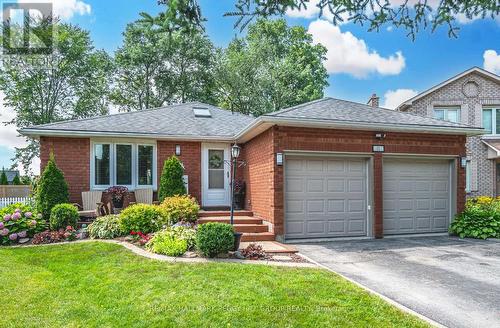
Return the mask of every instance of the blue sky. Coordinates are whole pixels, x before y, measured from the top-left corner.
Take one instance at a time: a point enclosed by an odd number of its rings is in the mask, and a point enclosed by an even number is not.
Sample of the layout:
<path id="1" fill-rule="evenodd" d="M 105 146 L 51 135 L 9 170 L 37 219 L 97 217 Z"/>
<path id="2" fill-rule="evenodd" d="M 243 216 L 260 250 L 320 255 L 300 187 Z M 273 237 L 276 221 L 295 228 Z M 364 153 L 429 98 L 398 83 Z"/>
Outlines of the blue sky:
<path id="1" fill-rule="evenodd" d="M 433 33 L 426 31 L 421 32 L 414 41 L 408 38 L 405 31 L 391 28 L 385 28 L 378 32 L 367 32 L 365 27 L 348 23 L 335 27 L 325 19 L 318 20 L 311 5 L 308 10 L 298 13 L 291 13 L 286 17 L 290 25 L 302 25 L 312 33 L 315 41 L 323 43 L 329 49 L 328 60 L 325 65 L 330 73 L 329 81 L 330 85 L 325 92 L 326 95 L 365 103 L 374 91 L 381 97 L 381 104 L 389 107 L 452 76 L 473 66 L 485 67 L 500 74 L 500 18 L 483 20 L 479 19 L 461 24 L 458 39 L 449 38 L 444 27 Z M 112 54 L 121 44 L 123 32 L 126 24 L 139 18 L 139 13 L 143 11 L 153 14 L 163 9 L 153 0 L 54 0 L 56 12 L 60 12 L 64 19 L 89 30 L 96 47 L 104 49 Z M 203 14 L 207 17 L 206 30 L 216 46 L 224 47 L 235 36 L 240 34 L 239 30 L 233 28 L 235 18 L 223 17 L 223 13 L 233 9 L 234 0 L 201 0 Z M 0 166 L 10 166 L 10 159 L 13 155 L 13 145 L 22 145 L 22 140 L 16 139 L 13 129 L 8 130 L 2 126 L 0 133 Z M 2 106 L 3 120 L 11 115 Z M 487 51 L 487 60 L 483 59 Z"/>

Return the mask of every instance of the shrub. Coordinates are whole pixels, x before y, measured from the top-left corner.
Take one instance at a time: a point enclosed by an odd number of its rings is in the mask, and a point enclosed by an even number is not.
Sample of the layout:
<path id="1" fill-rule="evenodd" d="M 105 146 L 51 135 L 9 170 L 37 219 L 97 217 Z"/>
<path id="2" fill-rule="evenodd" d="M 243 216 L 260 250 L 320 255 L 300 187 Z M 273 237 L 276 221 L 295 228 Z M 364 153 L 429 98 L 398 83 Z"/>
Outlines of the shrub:
<path id="1" fill-rule="evenodd" d="M 163 208 L 159 206 L 143 204 L 137 204 L 128 207 L 120 213 L 122 229 L 128 233 L 132 231 L 146 233 L 156 232 L 165 227 L 169 224 L 168 216 L 166 214 Z"/>
<path id="2" fill-rule="evenodd" d="M 4 169 L 3 169 L 1 174 L 0 175 L 0 185 L 7 185 L 9 184 L 8 181 L 6 174 Z"/>
<path id="3" fill-rule="evenodd" d="M 33 237 L 36 233 L 40 232 L 46 229 L 46 222 L 42 220 L 40 215 L 37 214 L 35 208 L 31 205 L 27 205 L 19 203 L 16 203 L 0 209 L 0 245 L 7 245 L 18 242 L 20 239 L 28 237 L 29 238 Z"/>
<path id="4" fill-rule="evenodd" d="M 242 255 L 246 258 L 248 258 L 254 260 L 262 259 L 266 257 L 266 255 L 261 245 L 260 245 L 254 243 L 250 243 L 246 248 L 242 250 Z"/>
<path id="5" fill-rule="evenodd" d="M 12 183 L 14 185 L 20 185 L 22 184 L 20 179 L 19 175 L 15 174 L 17 175 L 13 178 Z"/>
<path id="6" fill-rule="evenodd" d="M 69 203 L 69 196 L 68 187 L 63 174 L 56 165 L 53 155 L 52 153 L 48 162 L 38 182 L 36 196 L 36 200 L 38 212 L 42 214 L 44 218 L 48 218 L 50 215 L 53 207 L 58 204 Z"/>
<path id="7" fill-rule="evenodd" d="M 60 229 L 57 231 L 53 231 L 47 230 L 40 233 L 34 235 L 32 242 L 34 244 L 44 244 L 61 242 L 68 241 L 72 241 L 76 239 L 77 235 L 76 231 L 73 227 L 69 226 L 64 229 Z"/>
<path id="8" fill-rule="evenodd" d="M 195 198 L 187 195 L 182 196 L 178 196 L 168 197 L 162 202 L 161 206 L 165 211 L 169 218 L 172 223 L 176 223 L 181 221 L 192 222 L 196 222 L 198 217 L 198 213 L 200 208 Z"/>
<path id="9" fill-rule="evenodd" d="M 221 223 L 214 223 L 210 222 L 199 226 L 196 235 L 196 245 L 199 251 L 205 256 L 214 257 L 222 253 L 226 253 L 234 247 L 234 231 L 232 225 Z"/>
<path id="10" fill-rule="evenodd" d="M 456 216 L 450 227 L 450 232 L 457 235 L 462 238 L 468 237 L 484 239 L 491 238 L 496 238 L 500 237 L 500 199 L 482 196 L 475 198 L 467 199 L 465 211 Z"/>
<path id="11" fill-rule="evenodd" d="M 164 162 L 164 166 L 160 180 L 160 185 L 158 195 L 159 201 L 162 202 L 167 197 L 178 195 L 186 195 L 186 190 L 183 179 L 184 169 L 181 162 L 176 156 L 172 156 Z"/>
<path id="12" fill-rule="evenodd" d="M 194 248 L 196 240 L 196 232 L 193 228 L 182 226 L 174 226 L 162 230 L 156 233 L 146 246 L 151 252 L 173 256 L 178 256 L 183 255 L 186 251 Z"/>
<path id="13" fill-rule="evenodd" d="M 78 211 L 74 205 L 70 204 L 59 204 L 54 206 L 51 212 L 50 217 L 50 229 L 54 231 L 65 228 L 69 226 L 75 228 L 77 224 L 79 217 Z"/>
<path id="14" fill-rule="evenodd" d="M 118 215 L 109 215 L 98 218 L 88 226 L 87 230 L 91 238 L 98 239 L 111 239 L 128 234 L 123 229 Z"/>

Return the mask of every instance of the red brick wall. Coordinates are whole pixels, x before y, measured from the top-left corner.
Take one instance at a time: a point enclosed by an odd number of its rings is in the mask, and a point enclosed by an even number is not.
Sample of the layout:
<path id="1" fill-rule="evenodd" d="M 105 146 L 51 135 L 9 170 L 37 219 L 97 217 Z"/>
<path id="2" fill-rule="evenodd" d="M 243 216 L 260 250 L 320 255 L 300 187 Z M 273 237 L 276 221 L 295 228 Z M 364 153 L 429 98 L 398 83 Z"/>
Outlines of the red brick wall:
<path id="1" fill-rule="evenodd" d="M 90 188 L 90 139 L 86 138 L 68 138 L 46 137 L 40 137 L 40 143 L 41 147 L 40 151 L 41 167 L 41 173 L 49 160 L 50 152 L 53 152 L 57 166 L 63 172 L 65 179 L 69 186 L 70 201 L 82 204 L 81 191 L 88 191 Z"/>
<path id="2" fill-rule="evenodd" d="M 273 209 L 275 205 L 273 200 L 274 190 L 274 169 L 273 130 L 270 129 L 257 136 L 248 142 L 243 146 L 242 157 L 246 162 L 243 172 L 243 177 L 247 186 L 247 194 L 246 199 L 247 209 L 251 209 L 255 215 L 272 222 L 274 217 Z"/>
<path id="3" fill-rule="evenodd" d="M 185 169 L 185 174 L 188 175 L 189 193 L 197 199 L 201 205 L 201 142 L 162 141 L 158 140 L 157 143 L 157 152 L 158 184 L 159 185 L 164 162 L 166 159 L 175 154 L 175 145 L 181 145 L 181 155 L 178 157 L 184 165 Z"/>
<path id="4" fill-rule="evenodd" d="M 396 153 L 465 156 L 465 136 L 405 133 L 387 133 L 385 140 L 377 140 L 373 131 L 359 131 L 282 127 L 275 127 L 249 141 L 244 147 L 247 148 L 246 159 L 249 164 L 246 180 L 249 185 L 251 205 L 251 209 L 257 214 L 274 223 L 274 227 L 276 234 L 280 235 L 284 233 L 283 182 L 283 167 L 279 167 L 274 164 L 274 153 L 293 150 L 352 152 L 359 152 L 372 153 L 372 145 L 376 144 L 385 145 L 385 153 Z M 382 203 L 382 174 L 383 154 L 376 154 L 374 158 L 375 195 L 374 204 L 375 222 L 374 227 L 376 236 L 381 236 L 383 230 L 382 219 L 383 212 Z M 457 177 L 457 211 L 462 211 L 465 200 L 465 170 L 459 167 Z M 273 188 L 266 187 L 269 183 Z"/>

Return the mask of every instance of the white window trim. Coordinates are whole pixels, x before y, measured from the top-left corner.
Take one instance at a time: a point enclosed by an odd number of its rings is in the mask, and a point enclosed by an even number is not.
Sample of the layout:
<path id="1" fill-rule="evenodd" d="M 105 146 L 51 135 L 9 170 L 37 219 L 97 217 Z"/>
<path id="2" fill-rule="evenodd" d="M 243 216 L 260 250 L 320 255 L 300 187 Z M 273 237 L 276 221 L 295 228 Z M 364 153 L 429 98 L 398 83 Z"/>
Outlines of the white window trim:
<path id="1" fill-rule="evenodd" d="M 466 173 L 466 180 L 465 189 L 466 193 L 470 193 L 471 191 L 471 173 L 472 175 L 470 161 L 471 160 L 467 160 L 466 165 L 466 169 L 465 167 Z"/>
<path id="2" fill-rule="evenodd" d="M 483 106 L 481 112 L 481 125 L 484 129 L 486 127 L 482 126 L 484 125 L 483 116 L 485 110 L 491 110 L 491 133 L 485 134 L 487 136 L 495 136 L 500 134 L 500 131 L 496 131 L 497 119 L 497 110 L 500 110 L 500 106 Z"/>
<path id="3" fill-rule="evenodd" d="M 90 182 L 91 190 L 104 190 L 110 187 L 118 185 L 116 183 L 116 145 L 132 145 L 132 185 L 124 185 L 130 190 L 152 188 L 155 192 L 157 189 L 157 145 L 156 141 L 127 139 L 91 139 L 90 164 Z M 95 153 L 95 144 L 110 144 L 110 185 L 95 185 L 95 163 L 94 159 Z M 153 146 L 153 156 L 152 185 L 138 185 L 138 145 L 147 146 Z"/>
<path id="4" fill-rule="evenodd" d="M 438 119 L 435 114 L 436 114 L 436 110 L 440 110 L 444 111 L 444 121 L 453 122 L 448 119 L 448 111 L 453 110 L 453 111 L 457 111 L 457 121 L 453 123 L 460 123 L 461 121 L 461 107 L 459 106 L 439 106 L 435 105 L 434 107 L 433 105 L 433 118 Z"/>

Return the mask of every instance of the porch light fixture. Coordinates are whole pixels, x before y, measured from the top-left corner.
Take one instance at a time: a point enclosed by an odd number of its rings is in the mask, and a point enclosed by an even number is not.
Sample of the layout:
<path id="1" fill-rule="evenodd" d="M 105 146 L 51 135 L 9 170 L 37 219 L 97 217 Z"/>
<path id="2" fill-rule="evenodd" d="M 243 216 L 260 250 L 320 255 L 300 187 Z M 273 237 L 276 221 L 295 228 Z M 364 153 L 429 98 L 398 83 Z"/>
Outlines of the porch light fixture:
<path id="1" fill-rule="evenodd" d="M 467 157 L 461 157 L 460 160 L 461 166 L 462 168 L 466 168 L 467 166 Z"/>
<path id="2" fill-rule="evenodd" d="M 176 156 L 180 156 L 181 154 L 181 146 L 177 144 L 176 146 L 175 144 L 175 154 Z"/>
<path id="3" fill-rule="evenodd" d="M 236 144 L 234 144 L 231 149 L 232 158 L 235 159 L 237 159 L 239 157 L 241 149 L 241 147 Z"/>

